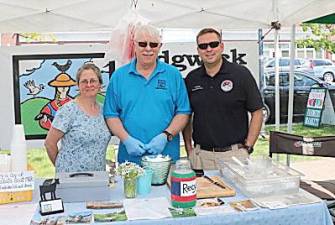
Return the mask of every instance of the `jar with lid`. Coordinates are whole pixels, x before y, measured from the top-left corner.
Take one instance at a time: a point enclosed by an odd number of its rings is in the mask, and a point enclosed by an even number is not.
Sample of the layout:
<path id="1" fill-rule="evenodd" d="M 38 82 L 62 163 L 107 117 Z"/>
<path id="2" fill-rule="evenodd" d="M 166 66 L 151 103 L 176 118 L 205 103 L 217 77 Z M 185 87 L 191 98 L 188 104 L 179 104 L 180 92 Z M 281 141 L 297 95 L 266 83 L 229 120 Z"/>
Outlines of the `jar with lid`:
<path id="1" fill-rule="evenodd" d="M 195 172 L 191 168 L 190 161 L 186 159 L 181 159 L 176 161 L 176 166 L 175 170 L 171 174 L 171 202 L 173 207 L 180 208 L 188 208 L 196 206 L 196 176 Z"/>

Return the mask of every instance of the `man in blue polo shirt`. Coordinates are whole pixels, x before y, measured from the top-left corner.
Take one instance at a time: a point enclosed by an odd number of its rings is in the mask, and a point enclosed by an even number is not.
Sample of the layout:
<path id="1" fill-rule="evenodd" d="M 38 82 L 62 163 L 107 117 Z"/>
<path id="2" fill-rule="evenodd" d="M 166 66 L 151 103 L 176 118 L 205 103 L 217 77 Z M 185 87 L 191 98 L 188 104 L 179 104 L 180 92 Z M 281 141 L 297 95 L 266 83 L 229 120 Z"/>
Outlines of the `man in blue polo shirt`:
<path id="1" fill-rule="evenodd" d="M 134 33 L 136 58 L 126 65 L 116 70 L 113 74 L 107 90 L 104 106 L 104 114 L 107 123 L 110 129 L 121 141 L 119 147 L 118 162 L 130 161 L 140 163 L 141 157 L 145 154 L 157 154 L 170 155 L 174 161 L 180 157 L 180 144 L 179 133 L 187 123 L 191 112 L 185 84 L 179 71 L 174 67 L 158 60 L 158 55 L 161 45 L 161 41 L 159 31 L 155 28 L 149 25 L 138 26 Z"/>

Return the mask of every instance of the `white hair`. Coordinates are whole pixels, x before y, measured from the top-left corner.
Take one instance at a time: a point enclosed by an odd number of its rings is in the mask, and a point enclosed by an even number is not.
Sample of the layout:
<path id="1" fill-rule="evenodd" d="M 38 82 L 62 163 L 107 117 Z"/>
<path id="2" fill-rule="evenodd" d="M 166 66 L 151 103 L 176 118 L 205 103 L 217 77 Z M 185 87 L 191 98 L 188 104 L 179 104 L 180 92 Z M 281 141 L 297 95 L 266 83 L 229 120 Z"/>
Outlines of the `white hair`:
<path id="1" fill-rule="evenodd" d="M 155 27 L 151 25 L 140 25 L 135 28 L 134 37 L 134 39 L 137 41 L 139 41 L 139 38 L 143 35 L 147 35 L 155 39 L 159 42 L 161 42 L 161 36 L 159 30 Z"/>

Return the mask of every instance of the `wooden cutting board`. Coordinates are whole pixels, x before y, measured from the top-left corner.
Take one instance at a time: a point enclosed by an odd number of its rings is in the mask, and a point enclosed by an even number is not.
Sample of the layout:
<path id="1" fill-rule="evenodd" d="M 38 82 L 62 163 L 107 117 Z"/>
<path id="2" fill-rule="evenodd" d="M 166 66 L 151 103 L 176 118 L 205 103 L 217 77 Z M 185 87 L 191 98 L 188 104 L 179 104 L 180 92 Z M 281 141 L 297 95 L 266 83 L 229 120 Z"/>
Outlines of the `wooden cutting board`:
<path id="1" fill-rule="evenodd" d="M 219 176 L 210 176 L 211 179 L 216 182 L 222 185 L 224 188 L 221 187 L 213 183 L 209 180 L 204 177 L 198 177 L 196 178 L 197 190 L 197 198 L 199 199 L 204 198 L 223 197 L 234 196 L 236 195 L 236 191 L 225 183 Z"/>

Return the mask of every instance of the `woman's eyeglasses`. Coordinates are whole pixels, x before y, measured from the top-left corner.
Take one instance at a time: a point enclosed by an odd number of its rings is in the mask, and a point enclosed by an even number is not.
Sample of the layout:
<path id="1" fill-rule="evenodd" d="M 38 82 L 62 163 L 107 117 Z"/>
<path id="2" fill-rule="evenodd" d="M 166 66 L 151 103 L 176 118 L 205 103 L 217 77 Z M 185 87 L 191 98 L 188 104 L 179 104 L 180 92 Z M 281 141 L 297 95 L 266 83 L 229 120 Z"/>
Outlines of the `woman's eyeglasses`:
<path id="1" fill-rule="evenodd" d="M 158 47 L 160 43 L 154 42 L 137 42 L 139 46 L 139 47 L 146 48 L 148 44 L 150 47 L 150 48 L 154 48 Z"/>
<path id="2" fill-rule="evenodd" d="M 83 79 L 85 80 L 80 80 L 79 83 L 80 84 L 86 85 L 89 84 L 95 85 L 96 84 L 100 81 L 96 79 L 89 79 L 91 80 Z"/>
<path id="3" fill-rule="evenodd" d="M 214 42 L 204 43 L 198 44 L 198 48 L 204 50 L 205 50 L 209 47 L 208 46 L 212 48 L 215 48 L 219 46 L 220 42 L 218 41 L 212 41 Z"/>

